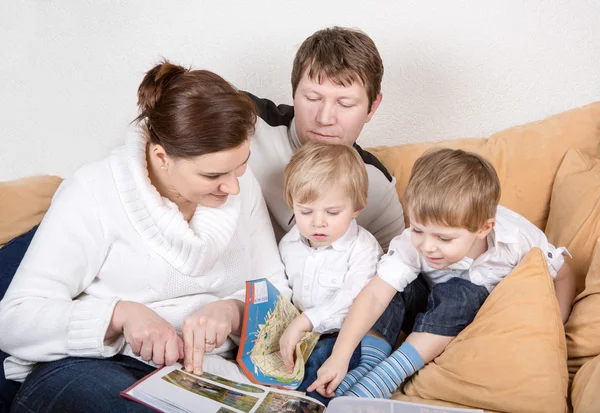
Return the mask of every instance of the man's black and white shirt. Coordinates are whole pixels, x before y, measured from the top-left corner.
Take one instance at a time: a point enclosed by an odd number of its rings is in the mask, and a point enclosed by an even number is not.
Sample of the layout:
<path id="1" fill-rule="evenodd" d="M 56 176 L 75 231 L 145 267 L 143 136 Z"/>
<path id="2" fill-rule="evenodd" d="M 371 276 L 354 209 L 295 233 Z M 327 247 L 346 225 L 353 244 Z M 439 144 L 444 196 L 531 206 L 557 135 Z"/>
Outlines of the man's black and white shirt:
<path id="1" fill-rule="evenodd" d="M 293 105 L 276 105 L 271 101 L 248 94 L 257 105 L 259 112 L 255 133 L 251 142 L 251 153 L 249 164 L 261 187 L 271 217 L 277 241 L 294 226 L 295 222 L 292 212 L 285 202 L 283 194 L 283 172 L 293 154 L 301 145 L 296 133 Z M 392 238 L 401 234 L 405 227 L 403 211 L 395 187 L 395 180 L 375 156 L 354 144 L 355 148 L 365 163 L 369 181 L 367 205 L 357 218 L 357 223 L 374 235 L 386 252 Z"/>

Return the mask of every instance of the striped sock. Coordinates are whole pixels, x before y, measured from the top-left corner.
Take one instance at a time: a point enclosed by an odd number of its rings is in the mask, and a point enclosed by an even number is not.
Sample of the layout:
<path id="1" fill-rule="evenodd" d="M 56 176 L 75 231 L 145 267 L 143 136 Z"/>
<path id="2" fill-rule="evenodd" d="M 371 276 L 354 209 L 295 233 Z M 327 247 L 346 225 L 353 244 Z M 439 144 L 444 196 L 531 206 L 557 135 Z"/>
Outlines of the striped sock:
<path id="1" fill-rule="evenodd" d="M 393 393 L 405 379 L 413 374 L 418 370 L 423 367 L 424 363 L 421 357 L 411 344 L 404 342 L 399 349 L 395 351 L 392 355 L 375 367 L 344 394 L 346 396 L 350 396 L 370 398 L 384 398 L 389 399 Z"/>
<path id="2" fill-rule="evenodd" d="M 365 336 L 361 342 L 361 356 L 358 367 L 348 372 L 338 387 L 335 393 L 336 396 L 341 396 L 372 369 L 390 355 L 391 351 L 391 346 L 385 339 L 372 336 Z"/>

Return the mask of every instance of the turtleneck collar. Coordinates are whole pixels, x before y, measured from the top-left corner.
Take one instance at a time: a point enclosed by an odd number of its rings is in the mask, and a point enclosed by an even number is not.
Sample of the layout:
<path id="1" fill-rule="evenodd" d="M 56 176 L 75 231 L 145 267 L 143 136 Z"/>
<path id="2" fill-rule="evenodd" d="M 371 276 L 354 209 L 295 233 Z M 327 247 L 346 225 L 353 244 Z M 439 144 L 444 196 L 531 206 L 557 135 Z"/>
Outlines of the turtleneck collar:
<path id="1" fill-rule="evenodd" d="M 190 276 L 201 276 L 211 269 L 230 243 L 237 227 L 241 204 L 241 195 L 230 196 L 225 204 L 216 208 L 198 205 L 191 221 L 187 222 L 175 204 L 166 198 L 162 197 L 149 180 L 146 158 L 146 148 L 148 140 L 147 130 L 142 126 L 137 126 L 128 133 L 125 145 L 114 150 L 111 156 L 111 166 L 116 186 L 123 206 L 132 225 L 149 247 L 182 274 Z"/>

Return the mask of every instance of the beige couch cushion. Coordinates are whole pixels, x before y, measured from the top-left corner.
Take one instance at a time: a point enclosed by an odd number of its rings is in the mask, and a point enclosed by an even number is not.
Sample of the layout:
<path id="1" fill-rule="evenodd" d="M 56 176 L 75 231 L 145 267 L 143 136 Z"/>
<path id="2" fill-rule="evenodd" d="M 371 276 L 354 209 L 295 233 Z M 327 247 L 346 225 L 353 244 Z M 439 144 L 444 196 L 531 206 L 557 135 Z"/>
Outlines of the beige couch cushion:
<path id="1" fill-rule="evenodd" d="M 573 258 L 568 262 L 577 275 L 577 292 L 580 293 L 585 287 L 585 281 L 592 258 L 592 254 L 597 240 L 600 236 L 600 159 L 581 150 L 569 149 L 558 171 L 554 182 L 549 216 L 546 231 L 549 241 L 556 246 L 566 246 Z"/>
<path id="2" fill-rule="evenodd" d="M 586 288 L 576 299 L 569 319 L 565 327 L 567 340 L 569 373 L 573 376 L 583 364 L 600 354 L 600 239 L 596 243 L 591 265 L 586 278 Z M 600 409 L 600 396 L 598 401 Z"/>
<path id="3" fill-rule="evenodd" d="M 600 399 L 599 395 L 600 383 L 600 356 L 598 356 L 585 364 L 578 372 L 573 381 L 571 396 L 571 401 L 574 413 L 598 413 L 600 410 Z"/>
<path id="4" fill-rule="evenodd" d="M 548 214 L 553 181 L 563 157 L 569 148 L 584 149 L 597 154 L 600 134 L 600 101 L 596 103 L 553 116 L 544 120 L 508 129 L 493 135 L 488 139 L 467 139 L 447 140 L 436 143 L 424 143 L 372 148 L 368 150 L 378 157 L 397 180 L 397 189 L 402 201 L 413 163 L 424 151 L 432 147 L 445 147 L 462 149 L 480 154 L 487 158 L 496 168 L 502 185 L 502 193 L 501 204 L 523 215 L 540 228 L 544 230 Z"/>
<path id="5" fill-rule="evenodd" d="M 0 182 L 0 245 L 3 245 L 13 238 L 26 232 L 36 225 L 40 223 L 42 218 L 49 206 L 54 193 L 62 181 L 62 178 L 55 176 L 36 176 L 13 181 Z"/>
<path id="6" fill-rule="evenodd" d="M 492 292 L 471 324 L 455 338 L 441 355 L 418 372 L 403 389 L 404 395 L 426 399 L 434 399 L 493 411 L 538 413 L 564 413 L 567 409 L 567 394 L 568 376 L 566 362 L 567 357 L 564 331 L 552 281 L 542 251 L 536 248 L 529 253 L 508 277 L 503 280 Z"/>

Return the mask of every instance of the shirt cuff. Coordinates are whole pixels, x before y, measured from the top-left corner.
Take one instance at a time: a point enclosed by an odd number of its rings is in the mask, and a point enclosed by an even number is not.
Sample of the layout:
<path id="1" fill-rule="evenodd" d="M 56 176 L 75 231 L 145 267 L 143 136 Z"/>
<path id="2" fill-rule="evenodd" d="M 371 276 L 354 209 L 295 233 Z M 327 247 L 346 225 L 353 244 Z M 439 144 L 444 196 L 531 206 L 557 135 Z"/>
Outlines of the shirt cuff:
<path id="1" fill-rule="evenodd" d="M 105 341 L 105 336 L 111 320 L 116 305 L 120 299 L 115 298 L 102 300 L 96 299 L 89 299 L 76 301 L 72 311 L 68 327 L 67 350 L 69 356 L 80 357 L 89 357 L 104 358 L 111 357 L 120 352 L 125 344 L 125 340 L 122 335 L 110 342 Z"/>
<path id="2" fill-rule="evenodd" d="M 564 263 L 564 255 L 571 257 L 571 255 L 568 250 L 564 247 L 555 248 L 551 247 L 544 251 L 549 271 L 552 277 L 555 278 L 562 267 Z"/>
<path id="3" fill-rule="evenodd" d="M 313 331 L 317 331 L 316 330 L 320 325 L 324 319 L 319 313 L 319 312 L 317 308 L 312 308 L 307 310 L 302 313 L 303 314 L 307 317 L 312 324 L 313 326 Z"/>
<path id="4" fill-rule="evenodd" d="M 302 313 L 309 319 L 313 326 L 313 331 L 321 334 L 340 330 L 343 323 L 345 317 L 328 317 L 322 315 L 318 308 L 313 308 L 308 310 L 307 310 Z"/>
<path id="5" fill-rule="evenodd" d="M 246 296 L 246 292 L 245 290 L 241 290 L 239 291 L 223 298 L 221 299 L 224 300 L 237 300 L 243 302 L 241 303 L 245 303 Z"/>

